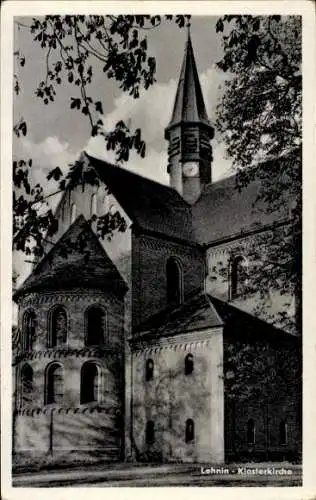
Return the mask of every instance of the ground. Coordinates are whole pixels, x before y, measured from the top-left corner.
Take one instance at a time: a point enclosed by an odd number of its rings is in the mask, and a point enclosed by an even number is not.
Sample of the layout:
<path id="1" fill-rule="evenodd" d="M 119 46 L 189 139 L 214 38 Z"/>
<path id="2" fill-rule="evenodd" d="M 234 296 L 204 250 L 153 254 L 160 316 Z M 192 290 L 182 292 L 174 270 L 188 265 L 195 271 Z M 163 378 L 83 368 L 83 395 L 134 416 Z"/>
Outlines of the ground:
<path id="1" fill-rule="evenodd" d="M 166 465 L 140 464 L 103 464 L 87 468 L 65 469 L 57 471 L 45 471 L 34 473 L 13 474 L 13 487 L 59 487 L 63 486 L 80 487 L 113 487 L 128 486 L 132 487 L 151 486 L 287 486 L 302 486 L 302 466 L 287 463 L 241 464 L 229 465 L 229 473 L 213 472 L 211 464 L 170 464 Z M 261 469 L 268 471 L 263 475 L 246 473 L 245 469 Z M 291 471 L 288 475 L 278 475 L 275 469 Z"/>

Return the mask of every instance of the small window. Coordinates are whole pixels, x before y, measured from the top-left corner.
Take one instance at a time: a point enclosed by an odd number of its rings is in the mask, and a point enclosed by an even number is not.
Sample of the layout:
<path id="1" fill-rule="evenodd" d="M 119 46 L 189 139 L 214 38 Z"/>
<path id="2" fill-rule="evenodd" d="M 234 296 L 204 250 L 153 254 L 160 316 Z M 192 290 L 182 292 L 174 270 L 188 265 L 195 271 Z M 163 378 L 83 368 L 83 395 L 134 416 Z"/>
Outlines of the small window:
<path id="1" fill-rule="evenodd" d="M 185 375 L 189 375 L 193 373 L 194 369 L 194 363 L 193 356 L 192 354 L 188 354 L 185 358 Z"/>
<path id="2" fill-rule="evenodd" d="M 76 217 L 76 206 L 74 202 L 71 206 L 71 224 L 75 221 Z"/>
<path id="3" fill-rule="evenodd" d="M 287 425 L 285 421 L 283 420 L 281 420 L 279 427 L 279 441 L 280 445 L 286 445 L 287 443 Z"/>
<path id="4" fill-rule="evenodd" d="M 98 306 L 91 306 L 86 312 L 86 346 L 97 345 L 101 345 L 105 342 L 106 332 L 106 314 L 104 309 Z"/>
<path id="5" fill-rule="evenodd" d="M 149 381 L 153 379 L 154 371 L 154 363 L 152 359 L 148 359 L 146 362 L 146 381 Z"/>
<path id="6" fill-rule="evenodd" d="M 96 402 L 99 400 L 99 393 L 100 379 L 98 366 L 92 362 L 87 362 L 82 366 L 81 373 L 81 383 L 80 398 L 81 404 Z"/>
<path id="7" fill-rule="evenodd" d="M 97 214 L 97 196 L 95 192 L 91 197 L 91 201 L 90 212 L 91 216 Z"/>
<path id="8" fill-rule="evenodd" d="M 175 258 L 169 258 L 167 262 L 166 268 L 167 290 L 167 299 L 168 305 L 178 305 L 182 303 L 183 296 L 182 289 L 182 274 L 180 266 L 178 262 Z"/>
<path id="9" fill-rule="evenodd" d="M 232 260 L 231 265 L 231 298 L 232 300 L 241 295 L 243 292 L 247 283 L 248 276 L 248 272 L 246 260 L 243 256 L 237 256 Z"/>
<path id="10" fill-rule="evenodd" d="M 194 431 L 194 422 L 192 419 L 188 419 L 186 422 L 185 433 L 185 442 L 188 443 L 193 441 L 195 432 Z"/>
<path id="11" fill-rule="evenodd" d="M 58 306 L 53 309 L 50 316 L 50 347 L 54 347 L 58 346 L 67 342 L 67 315 L 65 310 L 62 306 Z"/>
<path id="12" fill-rule="evenodd" d="M 46 377 L 46 404 L 60 404 L 63 399 L 63 387 L 64 383 L 63 378 L 63 369 L 61 365 L 57 363 L 53 363 L 47 368 Z"/>
<path id="13" fill-rule="evenodd" d="M 36 316 L 34 312 L 35 311 L 27 311 L 24 313 L 23 320 L 23 334 L 24 350 L 32 350 L 34 341 L 35 340 L 36 320 Z"/>
<path id="14" fill-rule="evenodd" d="M 22 406 L 25 404 L 29 403 L 32 401 L 33 391 L 33 371 L 32 367 L 28 364 L 26 364 L 22 367 L 21 374 L 21 402 Z"/>
<path id="15" fill-rule="evenodd" d="M 249 419 L 247 423 L 247 441 L 249 445 L 254 444 L 255 444 L 255 423 L 253 419 Z"/>
<path id="16" fill-rule="evenodd" d="M 153 444 L 155 440 L 154 422 L 150 420 L 150 421 L 147 422 L 146 429 L 146 443 L 149 444 Z"/>

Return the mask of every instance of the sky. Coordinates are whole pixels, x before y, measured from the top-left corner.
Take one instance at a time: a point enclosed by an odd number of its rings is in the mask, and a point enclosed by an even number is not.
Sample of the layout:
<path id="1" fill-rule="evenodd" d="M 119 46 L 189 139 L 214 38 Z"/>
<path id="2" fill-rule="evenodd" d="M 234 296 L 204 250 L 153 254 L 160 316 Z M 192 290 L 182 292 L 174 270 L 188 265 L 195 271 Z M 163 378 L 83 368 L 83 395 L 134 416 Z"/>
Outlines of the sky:
<path id="1" fill-rule="evenodd" d="M 20 50 L 25 57 L 26 62 L 24 67 L 16 66 L 15 71 L 18 75 L 21 88 L 19 95 L 14 97 L 13 117 L 15 122 L 22 117 L 27 121 L 28 129 L 26 137 L 13 138 L 13 156 L 19 158 L 33 158 L 32 174 L 35 182 L 40 182 L 47 194 L 56 191 L 57 185 L 46 180 L 47 173 L 57 165 L 65 172 L 68 164 L 76 160 L 83 149 L 97 157 L 115 162 L 114 153 L 106 151 L 104 139 L 100 136 L 91 139 L 89 122 L 85 116 L 69 108 L 70 97 L 79 92 L 78 88 L 66 83 L 57 87 L 56 101 L 46 106 L 35 95 L 35 89 L 45 74 L 45 54 L 33 40 L 28 30 L 15 27 L 14 50 Z M 105 129 L 111 130 L 119 120 L 131 120 L 131 128 L 140 128 L 147 147 L 146 157 L 142 159 L 136 153 L 132 153 L 129 162 L 123 166 L 132 170 L 139 174 L 165 184 L 169 184 L 169 177 L 167 173 L 167 142 L 164 138 L 164 130 L 170 121 L 188 30 L 178 28 L 175 23 L 164 23 L 158 28 L 147 32 L 149 53 L 155 57 L 157 65 L 156 82 L 148 91 L 144 90 L 136 100 L 120 91 L 117 83 L 107 79 L 101 68 L 94 63 L 94 78 L 89 95 L 103 103 Z M 224 88 L 225 75 L 215 67 L 222 55 L 221 39 L 215 30 L 217 17 L 206 16 L 191 18 L 191 37 L 203 92 L 207 111 L 211 122 L 215 122 L 216 108 Z M 225 158 L 225 150 L 217 133 L 212 141 L 214 158 L 212 169 L 213 179 L 216 180 L 231 173 L 231 162 Z M 25 264 L 25 257 L 20 254 L 14 256 L 14 267 L 19 275 L 18 285 L 22 282 L 30 272 L 30 266 Z M 23 24 L 30 24 L 31 18 L 24 17 L 15 19 Z M 60 196 L 49 198 L 53 209 L 57 204 Z"/>
<path id="2" fill-rule="evenodd" d="M 83 149 L 96 156 L 114 162 L 114 155 L 107 152 L 102 137 L 91 138 L 89 124 L 87 118 L 75 111 L 69 109 L 70 96 L 76 96 L 77 88 L 65 83 L 59 87 L 55 102 L 45 106 L 40 99 L 35 96 L 35 90 L 45 71 L 45 55 L 32 39 L 32 35 L 27 30 L 15 28 L 15 49 L 21 50 L 26 60 L 25 67 L 16 67 L 21 85 L 21 92 L 14 100 L 14 117 L 15 121 L 22 116 L 28 123 L 28 133 L 25 138 L 14 140 L 13 153 L 19 157 L 32 157 L 36 179 L 46 185 L 46 175 L 51 168 L 57 165 L 62 168 L 77 158 Z M 141 93 L 140 98 L 136 100 L 120 91 L 118 84 L 107 78 L 99 66 L 94 64 L 94 81 L 89 95 L 103 102 L 105 128 L 112 129 L 118 121 L 131 119 L 131 128 L 140 128 L 147 145 L 147 153 L 145 159 L 141 159 L 136 153 L 131 155 L 131 159 L 126 166 L 142 175 L 163 183 L 168 184 L 169 180 L 167 172 L 167 143 L 164 138 L 164 130 L 170 119 L 186 41 L 186 29 L 180 29 L 173 23 L 164 23 L 159 28 L 149 31 L 147 35 L 150 54 L 156 57 L 157 66 L 156 83 L 148 90 Z M 224 87 L 224 74 L 216 68 L 216 62 L 222 57 L 222 49 L 219 35 L 215 31 L 216 17 L 193 17 L 191 23 L 191 36 L 206 106 L 211 121 L 215 121 L 215 110 Z M 217 133 L 213 142 L 214 154 L 213 175 L 214 181 L 230 172 L 230 162 L 225 159 L 225 150 Z M 15 18 L 25 24 L 29 25 L 31 18 Z"/>

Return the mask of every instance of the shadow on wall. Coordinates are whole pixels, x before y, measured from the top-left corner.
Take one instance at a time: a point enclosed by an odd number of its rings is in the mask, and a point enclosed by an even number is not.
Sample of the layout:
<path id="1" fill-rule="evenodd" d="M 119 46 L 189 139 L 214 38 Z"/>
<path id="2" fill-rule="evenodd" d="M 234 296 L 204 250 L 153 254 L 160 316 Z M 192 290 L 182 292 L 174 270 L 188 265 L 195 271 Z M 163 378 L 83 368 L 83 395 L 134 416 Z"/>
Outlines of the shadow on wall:
<path id="1" fill-rule="evenodd" d="M 225 433 L 226 453 L 229 459 L 240 461 L 251 460 L 299 460 L 301 453 L 301 424 L 302 420 L 301 405 L 302 391 L 301 362 L 299 347 L 280 342 L 271 344 L 257 341 L 251 343 L 230 339 L 230 343 L 226 343 L 224 364 L 225 384 Z M 249 439 L 249 423 L 253 420 L 255 428 L 253 441 Z M 281 439 L 280 428 L 282 422 L 286 428 L 286 438 Z"/>
<path id="2" fill-rule="evenodd" d="M 103 455 L 103 459 L 120 460 L 122 453 L 122 437 L 123 433 L 122 418 L 123 384 L 121 372 L 121 362 L 117 356 L 100 349 L 99 356 L 92 359 L 75 358 L 76 363 L 67 364 L 67 359 L 63 359 L 64 368 L 62 381 L 58 378 L 50 382 L 50 403 L 47 404 L 47 389 L 48 380 L 45 384 L 45 368 L 37 371 L 32 388 L 28 387 L 28 392 L 24 398 L 20 388 L 18 399 L 18 407 L 14 413 L 14 450 L 16 454 L 38 457 L 64 455 L 69 454 L 70 462 L 72 454 L 80 453 L 86 457 L 98 455 Z M 80 384 L 80 372 L 87 362 L 96 364 L 102 367 L 99 378 L 91 379 L 91 390 Z M 85 396 L 85 404 L 80 404 L 83 392 Z M 87 394 L 91 396 L 87 402 Z"/>
<path id="3" fill-rule="evenodd" d="M 148 381 L 144 372 L 145 362 L 138 362 L 136 371 L 135 379 L 141 388 L 134 397 L 131 439 L 133 454 L 136 461 L 147 462 L 180 461 L 184 460 L 193 461 L 198 459 L 197 446 L 201 447 L 207 435 L 209 428 L 211 406 L 210 401 L 210 390 L 207 377 L 208 370 L 207 361 L 202 354 L 194 353 L 192 368 L 186 371 L 186 367 L 184 360 L 188 353 L 182 350 L 179 358 L 179 351 L 175 351 L 179 359 L 170 363 L 163 357 L 154 360 L 154 370 L 152 378 Z"/>

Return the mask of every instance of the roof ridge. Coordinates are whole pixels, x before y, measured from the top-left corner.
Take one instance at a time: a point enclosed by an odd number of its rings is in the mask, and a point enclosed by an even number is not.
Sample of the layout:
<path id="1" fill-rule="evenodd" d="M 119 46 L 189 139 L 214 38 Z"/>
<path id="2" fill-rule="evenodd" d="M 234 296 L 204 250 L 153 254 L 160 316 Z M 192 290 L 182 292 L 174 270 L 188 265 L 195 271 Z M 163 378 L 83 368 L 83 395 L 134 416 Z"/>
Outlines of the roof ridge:
<path id="1" fill-rule="evenodd" d="M 105 164 L 110 167 L 115 168 L 121 171 L 126 172 L 131 175 L 138 177 L 145 180 L 145 181 L 153 183 L 153 184 L 161 186 L 169 190 L 176 191 L 172 187 L 154 180 L 132 171 L 128 169 L 115 164 L 111 163 L 106 160 L 99 158 L 88 153 L 84 151 L 88 158 L 93 161 L 94 160 L 101 162 Z"/>
<path id="2" fill-rule="evenodd" d="M 158 186 L 158 188 L 163 189 L 171 193 L 176 197 L 181 200 L 181 201 L 186 207 L 190 209 L 191 205 L 172 187 L 168 185 L 160 183 L 154 180 L 132 171 L 128 169 L 111 163 L 106 160 L 101 159 L 91 155 L 87 153 L 85 153 L 90 161 L 97 161 L 105 164 L 111 168 L 116 169 L 121 172 L 127 173 L 127 174 L 135 177 L 145 181 L 145 182 L 149 183 L 153 186 Z"/>

